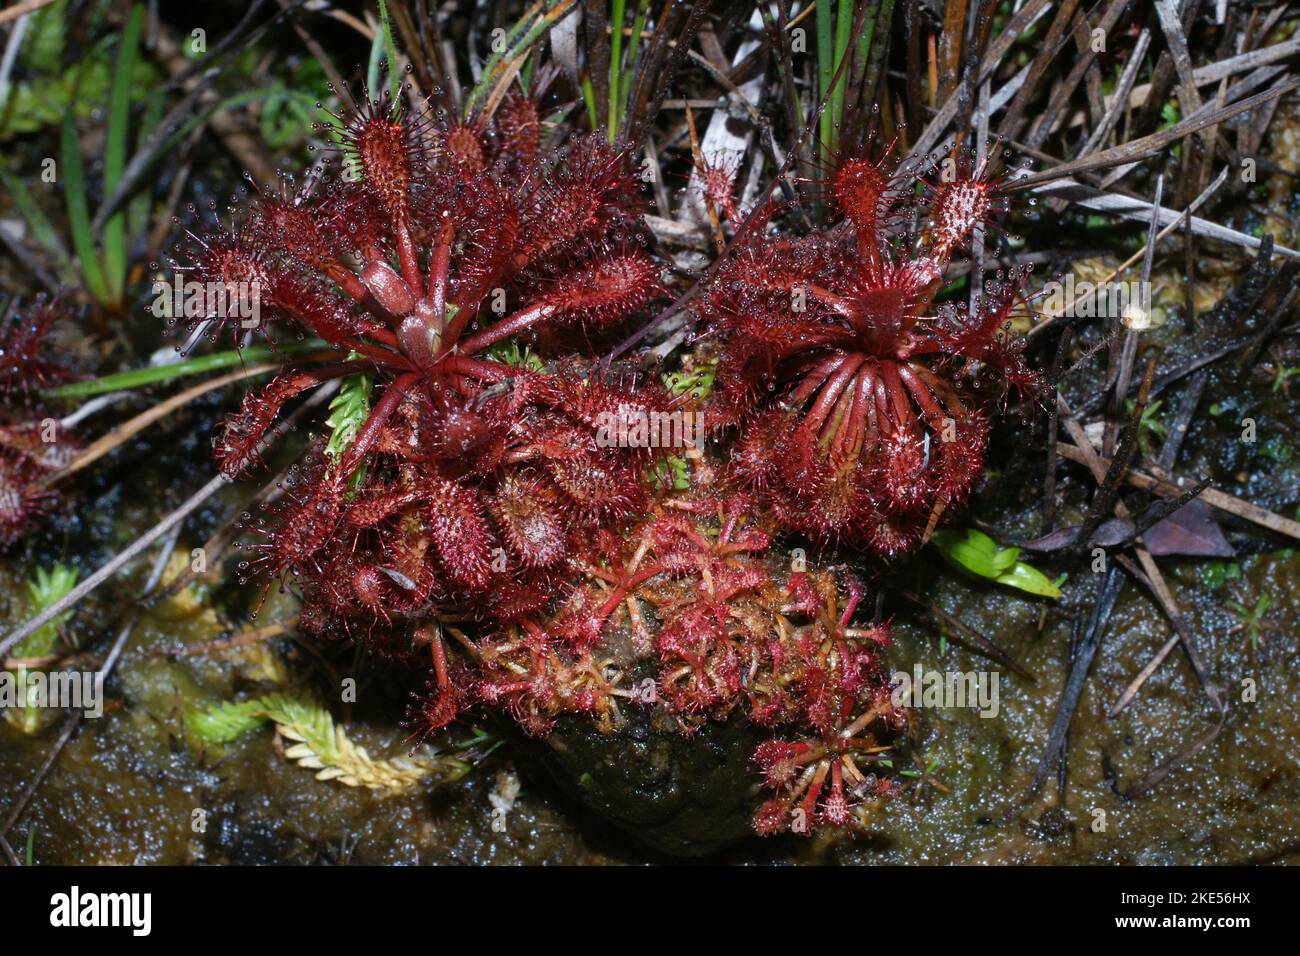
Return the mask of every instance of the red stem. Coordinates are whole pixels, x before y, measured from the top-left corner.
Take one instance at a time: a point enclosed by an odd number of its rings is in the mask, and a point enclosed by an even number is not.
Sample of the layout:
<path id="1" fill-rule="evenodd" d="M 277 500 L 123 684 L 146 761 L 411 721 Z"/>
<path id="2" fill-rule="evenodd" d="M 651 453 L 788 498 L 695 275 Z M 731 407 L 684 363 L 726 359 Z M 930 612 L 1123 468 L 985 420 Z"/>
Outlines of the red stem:
<path id="1" fill-rule="evenodd" d="M 434 314 L 439 322 L 445 322 L 446 299 L 450 262 L 451 248 L 455 233 L 455 227 L 448 218 L 440 230 L 431 260 L 428 287 L 429 295 L 433 302 Z"/>
<path id="2" fill-rule="evenodd" d="M 822 424 L 833 407 L 835 402 L 853 375 L 866 359 L 861 354 L 848 357 L 837 373 L 823 386 L 816 400 L 805 417 L 804 423 L 808 428 L 819 431 Z"/>
<path id="3" fill-rule="evenodd" d="M 344 345 L 351 350 L 366 356 L 378 364 L 385 367 L 395 367 L 403 369 L 412 369 L 413 367 L 406 357 L 394 351 L 384 348 L 377 347 L 356 338 L 352 338 L 344 341 Z"/>
<path id="4" fill-rule="evenodd" d="M 550 318 L 554 313 L 554 307 L 544 303 L 536 303 L 519 312 L 463 342 L 459 351 L 465 354 L 475 354 L 484 350 L 499 341 L 523 331 L 536 323 Z"/>
<path id="5" fill-rule="evenodd" d="M 356 468 L 378 438 L 387 420 L 397 408 L 401 400 L 413 385 L 422 379 L 423 373 L 416 371 L 403 374 L 390 383 L 383 396 L 375 406 L 353 442 L 340 462 L 340 469 L 343 474 L 351 474 Z"/>
<path id="6" fill-rule="evenodd" d="M 791 404 L 800 405 L 808 399 L 826 380 L 833 373 L 847 361 L 848 356 L 840 354 L 827 357 L 811 367 L 790 397 Z"/>
<path id="7" fill-rule="evenodd" d="M 408 228 L 404 222 L 395 228 L 397 247 L 404 280 L 413 292 L 417 294 L 423 285 L 421 278 L 416 250 Z"/>

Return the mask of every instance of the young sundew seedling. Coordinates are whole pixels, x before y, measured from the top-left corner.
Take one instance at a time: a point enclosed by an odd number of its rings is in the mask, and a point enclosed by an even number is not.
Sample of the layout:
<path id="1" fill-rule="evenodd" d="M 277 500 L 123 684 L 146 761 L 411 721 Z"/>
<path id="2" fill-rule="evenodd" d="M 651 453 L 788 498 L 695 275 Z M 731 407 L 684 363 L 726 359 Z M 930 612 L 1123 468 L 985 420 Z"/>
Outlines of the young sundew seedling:
<path id="1" fill-rule="evenodd" d="M 743 426 L 731 460 L 734 479 L 757 493 L 783 527 L 822 541 L 843 541 L 890 558 L 915 548 L 948 507 L 965 499 L 981 470 L 993 409 L 1011 393 L 1035 396 L 1041 387 L 1008 329 L 1011 320 L 1026 309 L 1023 272 L 1001 273 L 987 283 L 974 308 L 934 301 L 958 249 L 1007 205 L 986 166 L 954 161 L 939 166 L 934 183 L 903 175 L 883 162 L 850 157 L 839 162 L 828 182 L 839 216 L 802 236 L 785 235 L 769 226 L 781 208 L 769 203 L 737 225 L 737 248 L 709 282 L 695 309 L 701 334 L 719 339 L 721 351 L 714 419 Z M 728 175 L 702 176 L 715 192 L 714 206 L 734 210 Z"/>

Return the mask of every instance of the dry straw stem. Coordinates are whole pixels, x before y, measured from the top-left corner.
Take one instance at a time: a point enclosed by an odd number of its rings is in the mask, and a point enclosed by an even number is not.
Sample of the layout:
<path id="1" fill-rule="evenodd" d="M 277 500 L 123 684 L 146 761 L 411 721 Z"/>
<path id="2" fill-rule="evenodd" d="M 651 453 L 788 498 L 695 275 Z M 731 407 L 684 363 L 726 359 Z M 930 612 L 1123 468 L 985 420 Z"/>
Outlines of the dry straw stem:
<path id="1" fill-rule="evenodd" d="M 50 4 L 55 0 L 25 0 L 0 12 L 0 24 L 7 23 Z"/>
<path id="2" fill-rule="evenodd" d="M 1300 523 L 1210 486 L 1200 494 L 1201 499 L 1218 509 L 1249 521 L 1275 532 L 1300 540 Z M 1163 495 L 1178 495 L 1187 490 L 1187 479 L 1175 475 L 1160 466 L 1148 463 L 1149 472 L 1129 468 L 1124 477 L 1125 482 L 1141 490 Z M 1091 457 L 1078 446 L 1058 441 L 1056 448 L 1058 455 L 1074 463 L 1088 465 Z M 1107 459 L 1095 457 L 1103 468 L 1110 466 Z"/>
<path id="3" fill-rule="evenodd" d="M 268 364 L 240 370 L 200 383 L 161 402 L 117 426 L 88 446 L 64 469 L 45 478 L 46 484 L 52 484 L 69 477 L 88 466 L 121 445 L 152 424 L 204 394 L 240 380 L 281 368 L 280 364 Z"/>
<path id="4" fill-rule="evenodd" d="M 1134 549 L 1149 587 L 1174 628 L 1177 638 L 1182 641 L 1190 662 L 1208 696 L 1219 710 L 1224 710 L 1217 690 L 1204 668 L 1187 623 L 1156 562 L 1144 546 L 1137 544 Z M 1112 470 L 1114 462 L 1108 462 L 1096 453 L 1078 421 L 1063 407 L 1062 421 L 1070 435 L 1079 445 L 1070 447 L 1081 454 L 1082 462 L 1091 472 L 1098 483 L 1102 482 Z M 1132 517 L 1122 500 L 1114 500 L 1114 513 L 1121 518 L 1132 521 Z M 1135 416 L 1139 418 L 1149 387 L 1150 377 L 1148 372 Z M 1064 452 L 1058 442 L 1058 453 L 1068 457 Z M 1125 468 L 1124 475 L 1130 474 L 1131 469 Z"/>

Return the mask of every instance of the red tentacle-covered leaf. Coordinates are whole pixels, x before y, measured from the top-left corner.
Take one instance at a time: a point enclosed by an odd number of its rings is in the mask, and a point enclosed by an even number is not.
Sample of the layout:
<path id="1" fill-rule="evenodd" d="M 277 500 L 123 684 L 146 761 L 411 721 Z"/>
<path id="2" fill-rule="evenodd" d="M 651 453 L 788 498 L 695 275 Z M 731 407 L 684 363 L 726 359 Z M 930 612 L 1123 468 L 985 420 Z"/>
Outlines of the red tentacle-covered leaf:
<path id="1" fill-rule="evenodd" d="M 303 265 L 318 270 L 356 299 L 364 296 L 357 279 L 342 262 L 348 255 L 362 260 L 387 243 L 390 219 L 379 196 L 363 184 L 339 182 L 324 188 L 312 179 L 303 187 L 282 187 L 281 194 L 260 199 L 253 207 L 246 231 L 253 240 L 282 258 L 299 266 L 292 274 L 301 274 Z"/>
<path id="2" fill-rule="evenodd" d="M 853 224 L 861 243 L 874 250 L 880 239 L 879 228 L 882 215 L 889 205 L 892 196 L 889 184 L 891 175 L 884 163 L 874 163 L 862 158 L 851 158 L 839 164 L 832 177 L 832 188 L 836 201 L 846 216 Z"/>
<path id="3" fill-rule="evenodd" d="M 557 317 L 579 317 L 598 327 L 608 326 L 624 319 L 661 292 L 658 266 L 647 256 L 638 252 L 600 256 L 591 264 L 561 275 L 554 279 L 541 297 L 541 302 L 551 307 Z"/>
<path id="4" fill-rule="evenodd" d="M 482 134 L 476 125 L 454 122 L 447 124 L 442 139 L 443 157 L 449 168 L 471 174 L 481 173 L 486 169 L 488 149 Z"/>
<path id="5" fill-rule="evenodd" d="M 452 226 L 453 250 L 449 269 L 450 279 L 449 300 L 458 309 L 479 310 L 481 300 L 503 281 L 518 246 L 521 216 L 516 197 L 488 174 L 478 170 L 455 167 L 433 174 L 427 193 L 415 210 L 415 227 L 419 240 L 431 250 L 444 236 L 444 226 Z"/>
<path id="6" fill-rule="evenodd" d="M 514 623 L 532 617 L 542 612 L 555 596 L 557 588 L 552 576 L 544 568 L 534 572 L 500 574 L 494 575 L 487 591 L 483 593 L 475 612 L 482 618 L 503 623 Z"/>
<path id="7" fill-rule="evenodd" d="M 648 501 L 648 493 L 641 472 L 614 450 L 587 451 L 578 457 L 546 461 L 546 472 L 564 495 L 564 502 L 574 516 L 584 520 L 610 521 L 631 516 L 644 509 Z"/>
<path id="8" fill-rule="evenodd" d="M 500 531 L 508 552 L 529 568 L 542 568 L 555 565 L 566 554 L 566 536 L 558 493 L 552 484 L 539 477 L 522 474 L 507 474 L 500 482 L 491 500 L 491 512 Z"/>
<path id="9" fill-rule="evenodd" d="M 540 145 L 541 123 L 537 104 L 534 99 L 512 89 L 498 108 L 494 120 L 497 150 L 495 164 L 503 181 L 518 186 L 526 182 L 532 175 L 536 167 Z"/>
<path id="10" fill-rule="evenodd" d="M 355 310 L 350 302 L 316 277 L 289 274 L 277 277 L 269 289 L 268 303 L 271 307 L 271 319 L 282 316 L 292 319 L 312 333 L 332 344 L 340 344 L 352 337 L 371 333 L 382 326 L 376 320 Z"/>
<path id="11" fill-rule="evenodd" d="M 81 450 L 80 442 L 73 431 L 54 419 L 47 418 L 8 425 L 0 425 L 0 447 L 27 458 L 42 469 L 51 473 L 60 471 L 73 462 Z"/>
<path id="12" fill-rule="evenodd" d="M 494 571 L 492 566 L 497 546 L 483 513 L 478 496 L 473 490 L 455 483 L 435 480 L 425 489 L 426 503 L 423 513 L 425 527 L 436 549 L 439 562 L 449 576 L 459 587 L 469 591 L 478 591 L 486 588 Z"/>
<path id="13" fill-rule="evenodd" d="M 30 458 L 7 449 L 0 449 L 0 547 L 7 547 L 23 536 L 38 519 L 49 511 L 56 499 L 55 493 L 41 482 L 48 473 Z"/>
<path id="14" fill-rule="evenodd" d="M 592 134 L 577 141 L 561 164 L 539 184 L 524 216 L 522 258 L 525 263 L 573 248 L 575 243 L 603 239 L 612 228 L 633 221 L 643 208 L 640 186 L 627 152 L 613 149 L 600 135 Z"/>
<path id="15" fill-rule="evenodd" d="M 701 336 L 716 336 L 720 353 L 713 409 L 720 420 L 743 425 L 729 472 L 738 483 L 753 488 L 784 526 L 827 540 L 847 540 L 891 556 L 915 544 L 932 513 L 965 497 L 978 477 L 991 418 L 988 397 L 1034 390 L 1036 376 L 1027 368 L 1006 326 L 1022 314 L 1021 276 L 990 283 L 974 314 L 933 303 L 956 249 L 1003 206 L 1001 183 L 984 168 L 958 164 L 922 199 L 911 189 L 890 185 L 895 176 L 882 164 L 852 157 L 839 162 L 830 183 L 845 220 L 820 224 L 808 235 L 793 239 L 767 230 L 747 232 L 695 303 Z M 895 222 L 912 220 L 908 242 L 892 239 Z"/>
<path id="16" fill-rule="evenodd" d="M 351 165 L 353 178 L 362 178 L 380 200 L 389 216 L 402 226 L 408 222 L 410 195 L 426 169 L 433 147 L 428 135 L 433 119 L 423 114 L 403 115 L 400 106 L 385 92 L 378 101 L 366 101 L 348 118 L 343 131 L 342 151 L 345 161 Z"/>
<path id="17" fill-rule="evenodd" d="M 238 412 L 224 420 L 213 437 L 213 454 L 221 473 L 230 478 L 236 477 L 247 468 L 262 463 L 256 448 L 278 416 L 285 402 L 320 383 L 318 376 L 300 370 L 292 370 L 279 375 L 263 388 L 251 391 L 245 395 Z"/>
<path id="18" fill-rule="evenodd" d="M 295 466 L 286 480 L 287 491 L 274 519 L 267 521 L 266 516 L 252 528 L 262 539 L 245 547 L 256 554 L 254 560 L 240 564 L 243 573 L 263 573 L 273 578 L 284 578 L 290 575 L 318 575 L 329 544 L 342 516 L 346 478 L 324 461 L 313 457 L 306 467 Z"/>
<path id="19" fill-rule="evenodd" d="M 72 375 L 54 356 L 49 337 L 53 329 L 65 316 L 61 303 L 41 300 L 23 313 L 12 317 L 0 326 L 0 395 L 11 400 L 19 391 L 25 396 L 68 379 Z"/>

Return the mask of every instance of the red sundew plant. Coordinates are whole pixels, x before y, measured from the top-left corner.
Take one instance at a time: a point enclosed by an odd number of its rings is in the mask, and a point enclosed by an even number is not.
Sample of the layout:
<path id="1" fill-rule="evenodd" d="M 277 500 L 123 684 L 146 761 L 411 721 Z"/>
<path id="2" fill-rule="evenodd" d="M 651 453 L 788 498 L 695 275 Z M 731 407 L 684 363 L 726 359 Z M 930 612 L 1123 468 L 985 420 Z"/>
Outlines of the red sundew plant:
<path id="1" fill-rule="evenodd" d="M 66 317 L 61 302 L 41 299 L 24 314 L 17 315 L 0 326 L 0 546 L 7 547 L 26 535 L 54 506 L 59 497 L 49 479 L 64 468 L 76 454 L 78 444 L 70 431 L 48 415 L 39 400 L 39 391 L 73 378 L 71 372 L 60 362 L 48 340 L 55 325 Z"/>
<path id="2" fill-rule="evenodd" d="M 731 460 L 734 477 L 760 495 L 783 527 L 820 540 L 844 540 L 889 558 L 914 548 L 946 509 L 964 499 L 981 471 L 992 415 L 985 385 L 996 385 L 998 401 L 1011 392 L 1036 394 L 1039 380 L 1027 366 L 1006 326 L 1025 306 L 1022 274 L 1000 275 L 987 285 L 974 310 L 934 300 L 957 250 L 1006 205 L 999 195 L 1003 180 L 989 176 L 986 166 L 949 164 L 948 176 L 922 190 L 882 162 L 848 158 L 830 175 L 829 189 L 843 218 L 796 238 L 769 230 L 776 206 L 761 208 L 738 228 L 737 247 L 695 305 L 702 335 L 716 335 L 722 344 L 714 415 L 744 426 Z M 708 176 L 717 209 L 732 209 L 729 178 L 716 169 Z"/>
<path id="3" fill-rule="evenodd" d="M 55 493 L 41 481 L 47 473 L 31 458 L 7 449 L 0 449 L 0 546 L 7 547 L 26 534 L 34 523 L 51 509 L 56 499 Z"/>
<path id="4" fill-rule="evenodd" d="M 867 816 L 858 805 L 892 794 L 891 783 L 870 770 L 889 746 L 885 741 L 906 725 L 905 711 L 894 706 L 880 650 L 890 642 L 887 627 L 852 627 L 862 591 L 850 580 L 846 595 L 831 571 L 788 571 L 777 555 L 769 532 L 755 521 L 752 503 L 741 496 L 723 505 L 708 497 L 679 496 L 662 499 L 648 517 L 604 543 L 602 557 L 580 568 L 565 599 L 542 615 L 530 615 L 477 641 L 451 628 L 471 666 L 451 665 L 441 637 L 434 637 L 437 678 L 413 708 L 413 720 L 426 731 L 445 725 L 474 702 L 506 710 L 529 734 L 546 735 L 562 714 L 580 714 L 608 733 L 623 723 L 625 707 L 656 707 L 672 717 L 685 734 L 734 714 L 765 728 L 798 735 L 798 743 L 776 738 L 760 746 L 754 758 L 768 784 L 779 792 L 761 808 L 754 826 L 765 835 L 785 830 L 806 834 L 820 826 L 860 829 Z"/>
<path id="5" fill-rule="evenodd" d="M 888 793 L 868 769 L 905 720 L 891 704 L 882 658 L 888 629 L 852 627 L 861 592 L 840 587 L 831 571 L 784 571 L 770 527 L 749 496 L 671 495 L 652 478 L 667 451 L 601 441 L 610 420 L 661 415 L 685 403 L 660 386 L 599 379 L 581 357 L 562 353 L 545 363 L 519 347 L 521 337 L 557 327 L 611 328 L 660 293 L 657 266 L 640 247 L 641 192 L 626 155 L 597 137 L 577 138 L 558 153 L 543 146 L 535 102 L 515 94 L 487 121 L 398 113 L 387 99 L 366 104 L 343 122 L 347 177 L 322 176 L 256 198 L 240 221 L 196 242 L 186 279 L 235 291 L 259 311 L 201 316 L 213 337 L 229 325 L 236 336 L 286 325 L 325 340 L 332 353 L 289 369 L 246 398 L 213 439 L 216 461 L 231 478 L 256 463 L 257 448 L 288 402 L 338 381 L 329 434 L 286 474 L 276 512 L 249 519 L 256 538 L 241 572 L 295 584 L 303 592 L 302 623 L 313 632 L 350 634 L 373 649 L 403 658 L 430 652 L 433 678 L 411 709 L 417 735 L 444 727 L 475 706 L 506 712 L 532 735 L 548 734 L 563 715 L 575 715 L 610 733 L 626 723 L 628 708 L 653 708 L 686 734 L 713 720 L 746 719 L 780 736 L 755 757 L 777 794 L 755 821 L 761 832 L 861 825 L 859 803 Z M 769 758 L 776 746 L 794 747 L 795 776 L 783 779 Z M 712 466 L 696 461 L 697 478 Z"/>
<path id="6" fill-rule="evenodd" d="M 64 315 L 59 303 L 41 299 L 24 314 L 17 315 L 0 325 L 0 395 L 7 403 L 20 396 L 27 401 L 31 400 L 34 392 L 68 380 L 72 375 L 52 353 L 49 338 L 53 328 Z"/>
<path id="7" fill-rule="evenodd" d="M 336 347 L 339 361 L 290 369 L 248 397 L 213 440 L 217 463 L 232 477 L 246 468 L 286 402 L 328 382 L 343 379 L 331 443 L 291 473 L 279 515 L 256 523 L 261 538 L 244 572 L 299 580 L 305 591 L 304 622 L 319 630 L 420 620 L 430 608 L 472 599 L 476 614 L 507 621 L 544 603 L 548 578 L 578 552 L 595 527 L 626 518 L 649 503 L 643 476 L 652 451 L 599 446 L 596 437 L 600 416 L 625 408 L 668 407 L 669 395 L 655 388 L 596 381 L 572 362 L 551 371 L 503 361 L 495 347 L 547 324 L 576 323 L 603 329 L 622 321 L 660 292 L 657 266 L 642 249 L 640 189 L 627 155 L 595 137 L 575 138 L 563 152 L 543 147 L 536 104 L 515 93 L 492 119 L 463 123 L 419 113 L 401 113 L 388 97 L 367 103 L 343 122 L 344 176 L 313 175 L 305 185 L 258 197 L 242 221 L 197 242 L 189 265 L 177 268 L 192 282 L 249 293 L 260 314 L 252 321 L 207 314 L 213 336 L 225 325 L 267 333 L 287 323 Z"/>

